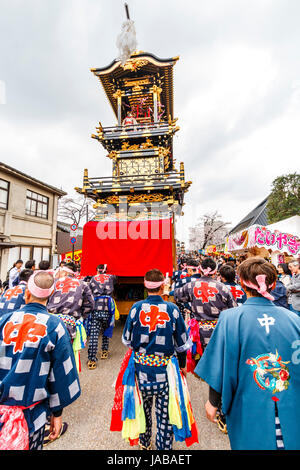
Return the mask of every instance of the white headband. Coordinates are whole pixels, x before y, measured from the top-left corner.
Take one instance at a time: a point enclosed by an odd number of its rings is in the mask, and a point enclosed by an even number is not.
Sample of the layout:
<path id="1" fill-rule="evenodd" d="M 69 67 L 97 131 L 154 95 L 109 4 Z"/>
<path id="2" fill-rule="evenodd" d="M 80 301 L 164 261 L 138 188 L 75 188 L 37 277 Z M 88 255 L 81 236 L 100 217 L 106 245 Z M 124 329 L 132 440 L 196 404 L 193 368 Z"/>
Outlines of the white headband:
<path id="1" fill-rule="evenodd" d="M 35 276 L 39 274 L 41 272 L 46 272 L 44 271 L 35 271 L 30 277 L 27 284 L 27 287 L 31 294 L 36 297 L 41 299 L 45 299 L 49 297 L 52 293 L 54 289 L 54 282 L 51 287 L 47 289 L 38 287 L 35 282 Z"/>

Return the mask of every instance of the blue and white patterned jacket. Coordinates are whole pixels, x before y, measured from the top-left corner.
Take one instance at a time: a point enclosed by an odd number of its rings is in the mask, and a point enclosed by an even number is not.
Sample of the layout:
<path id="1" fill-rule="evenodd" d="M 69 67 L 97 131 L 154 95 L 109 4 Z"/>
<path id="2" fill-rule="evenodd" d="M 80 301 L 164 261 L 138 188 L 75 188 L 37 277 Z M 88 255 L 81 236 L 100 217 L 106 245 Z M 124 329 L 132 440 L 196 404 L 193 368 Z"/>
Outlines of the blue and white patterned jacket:
<path id="1" fill-rule="evenodd" d="M 21 308 L 25 303 L 24 295 L 27 283 L 25 281 L 21 281 L 18 285 L 10 289 L 8 289 L 1 295 L 0 300 L 0 319 L 5 313 L 10 313 Z"/>
<path id="2" fill-rule="evenodd" d="M 170 357 L 176 352 L 180 353 L 188 350 L 192 345 L 187 333 L 184 321 L 177 306 L 173 303 L 164 301 L 160 295 L 150 295 L 145 299 L 134 304 L 129 312 L 123 332 L 122 341 L 125 345 L 133 349 L 136 353 L 166 357 Z M 156 367 L 146 365 L 136 364 L 136 370 L 139 381 L 143 384 L 151 382 L 154 385 L 167 380 L 166 366 Z"/>
<path id="3" fill-rule="evenodd" d="M 5 315 L 0 318 L 0 405 L 28 407 L 35 404 L 34 408 L 23 410 L 28 426 L 29 434 L 35 432 L 45 424 L 47 416 L 66 407 L 80 396 L 81 391 L 70 337 L 62 321 L 54 315 L 48 313 L 46 307 L 38 303 L 29 303 L 20 310 Z"/>

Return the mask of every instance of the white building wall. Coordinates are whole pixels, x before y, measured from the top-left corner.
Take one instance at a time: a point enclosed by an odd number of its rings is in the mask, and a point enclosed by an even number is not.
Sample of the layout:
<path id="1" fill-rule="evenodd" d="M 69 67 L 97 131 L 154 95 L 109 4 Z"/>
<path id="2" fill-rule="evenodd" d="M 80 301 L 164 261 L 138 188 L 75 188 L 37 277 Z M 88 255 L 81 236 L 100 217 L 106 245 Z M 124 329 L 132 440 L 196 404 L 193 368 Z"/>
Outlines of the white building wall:
<path id="1" fill-rule="evenodd" d="M 51 256 L 55 252 L 56 244 L 57 214 L 58 195 L 45 186 L 41 186 L 32 182 L 25 180 L 0 169 L 0 178 L 10 182 L 8 210 L 0 208 L 0 236 L 2 240 L 11 242 L 16 244 L 17 248 L 0 248 L 0 277 L 2 282 L 6 279 L 7 271 L 20 256 L 24 263 L 30 259 L 36 259 L 37 263 L 41 260 Z M 26 193 L 27 189 L 49 198 L 47 219 L 37 217 L 26 214 Z"/>

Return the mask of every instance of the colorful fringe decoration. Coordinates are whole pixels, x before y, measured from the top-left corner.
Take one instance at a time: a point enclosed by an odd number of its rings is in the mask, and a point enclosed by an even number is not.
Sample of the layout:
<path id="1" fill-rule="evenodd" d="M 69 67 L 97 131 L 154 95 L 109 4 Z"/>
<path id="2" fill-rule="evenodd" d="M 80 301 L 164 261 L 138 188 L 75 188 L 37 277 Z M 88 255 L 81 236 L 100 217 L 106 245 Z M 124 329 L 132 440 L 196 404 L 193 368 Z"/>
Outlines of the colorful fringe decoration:
<path id="1" fill-rule="evenodd" d="M 135 380 L 135 386 L 129 386 L 133 391 L 129 393 L 129 398 L 126 397 L 128 390 L 126 385 L 124 388 L 124 405 L 126 399 L 128 404 L 127 411 L 129 413 L 126 413 L 126 409 L 123 409 L 122 417 L 123 419 L 122 438 L 128 441 L 131 446 L 138 445 L 139 439 L 139 434 L 145 433 L 146 429 L 146 423 L 142 397 L 138 385 L 136 377 Z"/>
<path id="2" fill-rule="evenodd" d="M 193 344 L 192 348 L 190 348 L 187 352 L 187 372 L 191 372 L 193 373 L 197 363 L 196 361 L 202 356 L 203 352 L 202 344 L 201 343 L 200 338 L 199 327 L 199 323 L 194 318 L 189 320 L 188 325 L 189 327 L 188 332 Z"/>
<path id="3" fill-rule="evenodd" d="M 122 437 L 129 442 L 131 446 L 138 445 L 139 439 L 139 435 L 145 433 L 146 427 L 142 396 L 139 390 L 138 383 L 135 373 L 135 355 L 132 350 L 128 350 L 124 358 L 116 381 L 114 402 L 112 410 L 110 430 L 122 432 Z M 180 371 L 177 358 L 173 357 L 168 359 L 167 371 L 169 387 L 169 402 L 168 409 L 170 422 L 173 426 L 175 440 L 180 442 L 184 441 L 188 447 L 194 443 L 198 442 L 198 431 L 191 404 L 186 379 Z"/>
<path id="4" fill-rule="evenodd" d="M 91 332 L 91 328 L 92 314 L 89 314 L 89 316 L 83 320 L 83 324 L 86 331 L 87 336 L 89 337 Z"/>
<path id="5" fill-rule="evenodd" d="M 104 332 L 104 336 L 111 338 L 112 338 L 114 326 L 115 326 L 115 320 L 118 319 L 119 319 L 119 313 L 115 302 L 114 299 L 108 296 L 108 304 L 111 315 L 110 323 L 108 327 Z M 102 296 L 105 297 L 107 296 Z"/>
<path id="6" fill-rule="evenodd" d="M 122 431 L 123 422 L 122 421 L 123 396 L 124 388 L 123 383 L 122 385 L 123 380 L 123 376 L 128 364 L 132 351 L 129 349 L 126 353 L 123 359 L 117 379 L 115 385 L 115 392 L 114 401 L 112 409 L 110 431 L 118 431 L 118 432 Z"/>
<path id="7" fill-rule="evenodd" d="M 68 315 L 58 314 L 53 314 L 63 321 L 65 325 L 75 327 L 75 331 L 76 331 L 74 339 L 72 341 L 72 346 L 77 369 L 78 372 L 82 372 L 81 371 L 80 350 L 85 348 L 87 338 L 87 334 L 82 320 L 75 320 L 73 316 Z"/>
<path id="8" fill-rule="evenodd" d="M 82 372 L 81 371 L 80 350 L 85 348 L 86 341 L 87 339 L 87 335 L 82 320 L 77 320 L 76 323 L 76 335 L 73 341 L 72 345 L 75 359 L 76 365 L 78 372 Z"/>
<path id="9" fill-rule="evenodd" d="M 191 404 L 190 397 L 185 377 L 180 371 L 177 358 L 172 357 L 167 367 L 167 371 L 169 386 L 169 403 L 168 408 L 169 416 L 169 420 L 173 427 L 174 436 L 175 440 L 181 442 L 185 441 L 187 447 L 199 442 L 198 437 L 198 431 Z"/>
<path id="10" fill-rule="evenodd" d="M 114 402 L 112 410 L 110 430 L 113 431 L 122 431 L 122 437 L 129 442 L 131 446 L 137 445 L 140 434 L 145 432 L 146 426 L 143 404 L 142 397 L 140 393 L 135 375 L 134 358 L 134 354 L 132 350 L 128 350 L 123 360 L 115 386 L 115 393 Z"/>
<path id="11" fill-rule="evenodd" d="M 117 305 L 114 299 L 113 299 L 115 311 L 115 319 L 117 322 L 120 318 L 120 314 L 119 311 L 117 307 Z"/>

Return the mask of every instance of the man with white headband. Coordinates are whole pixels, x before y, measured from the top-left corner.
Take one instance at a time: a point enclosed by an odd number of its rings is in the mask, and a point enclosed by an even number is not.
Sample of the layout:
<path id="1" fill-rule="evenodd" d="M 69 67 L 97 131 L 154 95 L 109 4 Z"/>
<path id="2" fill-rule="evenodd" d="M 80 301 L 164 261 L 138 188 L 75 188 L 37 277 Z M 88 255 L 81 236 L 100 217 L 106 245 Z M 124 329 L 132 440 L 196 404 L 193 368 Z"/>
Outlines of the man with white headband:
<path id="1" fill-rule="evenodd" d="M 174 298 L 176 302 L 190 302 L 194 318 L 198 322 L 200 331 L 200 337 L 202 349 L 206 347 L 217 322 L 219 315 L 222 310 L 237 306 L 228 288 L 222 283 L 217 281 L 213 277 L 216 272 L 216 263 L 212 258 L 208 257 L 203 259 L 199 267 L 201 274 L 200 278 L 192 280 L 180 288 L 174 290 Z"/>
<path id="2" fill-rule="evenodd" d="M 62 410 L 80 396 L 80 385 L 69 334 L 61 321 L 53 315 L 48 314 L 46 306 L 47 301 L 53 291 L 54 281 L 53 276 L 46 272 L 37 271 L 29 278 L 25 295 L 26 306 L 0 318 L 0 341 L 1 345 L 0 372 L 0 450 L 42 450 L 47 415 L 51 414 L 50 439 L 56 439 L 60 434 L 62 426 Z"/>
<path id="3" fill-rule="evenodd" d="M 276 283 L 277 273 L 274 266 L 262 258 L 253 257 L 242 262 L 238 268 L 240 282 L 247 295 L 247 300 L 243 305 L 222 312 L 211 339 L 194 372 L 210 386 L 209 400 L 205 404 L 207 418 L 214 422 L 219 401 L 222 397 L 222 409 L 225 415 L 232 450 L 299 450 L 300 434 L 300 409 L 299 405 L 300 387 L 300 318 L 289 310 L 273 303 L 272 291 Z"/>
<path id="4" fill-rule="evenodd" d="M 60 277 L 55 282 L 53 293 L 49 299 L 47 306 L 49 313 L 58 314 L 69 316 L 76 320 L 83 320 L 87 318 L 94 308 L 94 300 L 90 288 L 87 283 L 74 277 L 77 269 L 75 263 L 70 262 L 60 268 Z M 68 324 L 67 327 L 72 338 L 74 338 L 76 333 L 76 327 Z"/>
<path id="5" fill-rule="evenodd" d="M 47 306 L 49 313 L 56 315 L 64 322 L 65 326 L 68 331 L 71 338 L 77 366 L 77 370 L 81 372 L 81 363 L 80 350 L 85 347 L 86 334 L 84 329 L 83 322 L 90 314 L 94 307 L 94 300 L 90 289 L 87 283 L 74 277 L 77 270 L 76 263 L 70 262 L 62 265 L 59 269 L 59 277 L 55 280 L 53 292 L 48 301 Z M 44 445 L 50 444 L 53 439 L 49 438 L 49 432 L 46 428 Z M 66 432 L 69 423 L 63 422 L 62 433 Z"/>
<path id="6" fill-rule="evenodd" d="M 108 359 L 109 344 L 109 340 L 112 335 L 113 325 L 110 329 L 110 325 L 114 323 L 114 318 L 111 318 L 115 311 L 115 304 L 112 296 L 117 278 L 115 275 L 109 274 L 107 272 L 107 264 L 101 264 L 97 266 L 97 275 L 93 276 L 90 281 L 89 286 L 93 295 L 95 304 L 93 312 L 90 315 L 90 332 L 88 352 L 88 369 L 93 370 L 96 368 L 98 360 L 97 356 L 98 352 L 98 346 L 100 334 L 102 333 L 102 349 L 100 357 L 102 359 Z"/>
<path id="7" fill-rule="evenodd" d="M 176 351 L 180 368 L 185 372 L 186 352 L 191 346 L 183 319 L 176 305 L 162 299 L 165 279 L 163 274 L 158 269 L 153 269 L 145 274 L 144 284 L 148 292 L 148 297 L 134 304 L 129 312 L 123 333 L 122 339 L 123 343 L 134 351 L 135 372 L 137 377 L 139 389 L 142 394 L 146 421 L 146 432 L 139 436 L 140 449 L 150 449 L 152 433 L 152 408 L 153 398 L 156 398 L 157 419 L 156 450 L 171 450 L 173 441 L 173 429 L 168 417 L 169 388 L 168 384 L 167 367 L 168 363 Z"/>
<path id="8" fill-rule="evenodd" d="M 173 273 L 172 280 L 174 281 L 174 285 L 173 289 L 174 291 L 182 287 L 186 284 L 201 277 L 198 267 L 198 262 L 192 258 L 188 258 L 185 262 L 183 266 L 183 270 L 176 271 Z M 184 319 L 186 318 L 186 312 L 190 312 L 192 314 L 191 306 L 189 302 L 184 303 L 177 300 L 176 303 Z"/>

